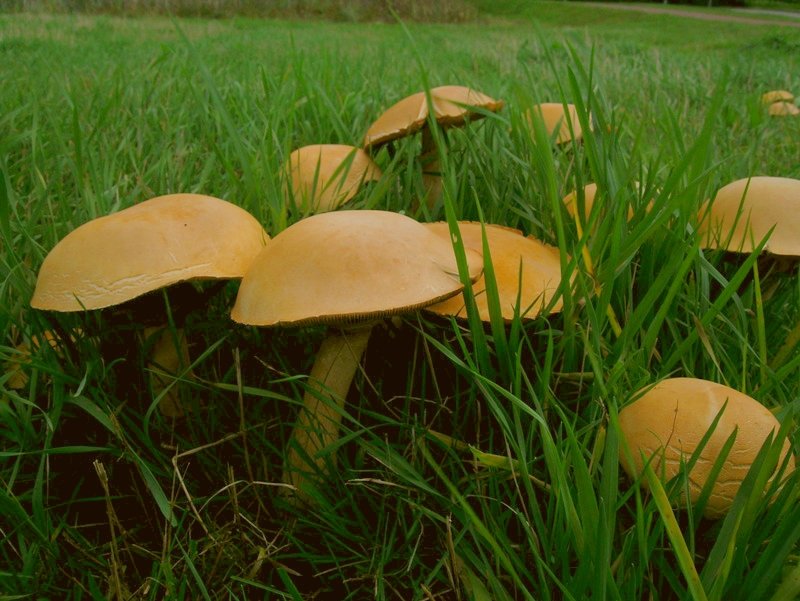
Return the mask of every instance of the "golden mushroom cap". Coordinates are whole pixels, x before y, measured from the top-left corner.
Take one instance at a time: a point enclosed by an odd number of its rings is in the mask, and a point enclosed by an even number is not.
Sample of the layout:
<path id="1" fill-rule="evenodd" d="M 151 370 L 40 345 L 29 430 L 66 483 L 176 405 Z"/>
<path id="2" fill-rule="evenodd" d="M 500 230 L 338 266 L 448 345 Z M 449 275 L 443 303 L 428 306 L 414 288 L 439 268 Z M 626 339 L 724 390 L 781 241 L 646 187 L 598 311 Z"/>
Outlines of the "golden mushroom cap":
<path id="1" fill-rule="evenodd" d="M 65 312 L 110 307 L 163 287 L 187 280 L 204 279 L 241 278 L 268 239 L 266 232 L 253 216 L 239 207 L 223 200 L 198 194 L 174 194 L 153 198 L 116 213 L 89 221 L 69 233 L 47 255 L 39 272 L 31 306 L 35 308 Z"/>
<path id="2" fill-rule="evenodd" d="M 526 237 L 518 230 L 502 226 L 487 224 L 485 230 L 498 290 L 498 295 L 503 319 L 511 321 L 517 311 L 524 319 L 533 319 L 540 315 L 556 294 L 561 281 L 561 267 L 559 250 L 530 237 Z M 481 224 L 473 222 L 460 222 L 459 227 L 465 248 L 483 254 L 483 243 Z M 467 317 L 464 296 L 460 294 L 425 308 L 437 314 Z M 472 287 L 481 320 L 489 322 L 490 318 L 484 275 Z M 447 222 L 425 224 L 428 229 L 445 239 L 451 238 Z M 559 299 L 549 312 L 554 313 L 561 311 L 563 302 Z"/>
<path id="3" fill-rule="evenodd" d="M 283 168 L 291 190 L 291 195 L 286 189 L 286 194 L 298 208 L 307 209 L 313 212 L 322 212 L 332 210 L 351 199 L 355 195 L 362 183 L 379 180 L 383 173 L 364 150 L 348 145 L 328 144 L 306 146 L 293 151 Z"/>
<path id="4" fill-rule="evenodd" d="M 578 142 L 583 136 L 582 129 L 575 104 L 566 104 L 566 111 L 563 103 L 541 103 L 525 112 L 524 117 L 531 125 L 534 117 L 541 119 L 550 138 L 558 129 L 556 144 L 562 144 L 570 141 L 574 138 Z"/>
<path id="5" fill-rule="evenodd" d="M 781 101 L 790 102 L 794 100 L 794 95 L 790 91 L 784 90 L 773 90 L 762 94 L 761 98 L 762 104 L 767 105 Z"/>
<path id="6" fill-rule="evenodd" d="M 425 126 L 430 112 L 425 92 L 419 92 L 401 100 L 388 109 L 369 127 L 365 136 L 363 146 L 368 149 L 417 132 Z M 482 117 L 477 113 L 471 108 L 476 107 L 494 112 L 499 111 L 503 106 L 503 101 L 494 99 L 482 93 L 463 86 L 448 85 L 429 89 L 434 116 L 438 123 L 443 126 L 461 126 L 469 119 Z"/>
<path id="7" fill-rule="evenodd" d="M 585 185 L 583 189 L 584 203 L 584 214 L 588 217 L 591 213 L 595 198 L 597 194 L 597 183 L 590 183 Z M 579 210 L 577 189 L 566 195 L 562 200 L 569 214 L 574 217 Z"/>
<path id="8" fill-rule="evenodd" d="M 584 200 L 582 221 L 586 220 L 590 216 L 597 194 L 598 188 L 596 183 L 589 183 L 584 186 L 583 190 Z M 578 213 L 579 207 L 577 191 L 573 191 L 568 194 L 562 199 L 569 214 L 573 217 Z M 627 213 L 627 219 L 629 220 L 634 217 L 635 212 L 633 207 L 629 206 Z M 640 190 L 640 184 L 636 180 L 631 183 L 637 191 Z M 652 209 L 653 201 L 648 202 L 648 210 Z"/>
<path id="9" fill-rule="evenodd" d="M 686 463 L 699 446 L 700 442 L 725 404 L 725 409 L 689 475 L 690 502 L 696 502 L 729 436 L 737 429 L 736 438 L 713 485 L 704 514 L 708 517 L 717 518 L 729 510 L 743 480 L 765 440 L 778 431 L 780 424 L 771 412 L 754 399 L 730 387 L 697 378 L 671 378 L 660 382 L 619 413 L 619 422 L 622 435 L 631 453 L 633 465 L 625 458 L 624 449 L 620 449 L 620 459 L 623 469 L 634 479 L 642 474 L 645 462 L 652 459 L 651 466 L 655 474 L 664 476 L 666 481 L 676 476 L 682 463 Z M 791 451 L 788 439 L 783 446 L 781 462 Z M 789 470 L 794 470 L 794 457 L 790 455 Z"/>
<path id="10" fill-rule="evenodd" d="M 800 180 L 780 177 L 758 176 L 738 180 L 721 188 L 712 202 L 701 209 L 699 230 L 706 248 L 726 250 L 736 252 L 749 253 L 766 237 L 771 228 L 775 227 L 763 250 L 773 254 L 800 257 Z"/>
<path id="11" fill-rule="evenodd" d="M 453 248 L 449 240 L 441 238 L 413 219 L 393 212 L 368 210 L 344 210 L 315 215 L 297 222 L 275 236 L 259 255 L 242 281 L 232 315 L 236 322 L 262 326 L 309 323 L 351 323 L 414 310 L 456 294 L 462 289 Z M 476 280 L 482 269 L 480 256 L 470 251 L 468 257 L 470 280 Z"/>
<path id="12" fill-rule="evenodd" d="M 768 111 L 770 116 L 793 116 L 800 115 L 800 109 L 793 102 L 787 101 L 779 101 L 770 105 Z"/>

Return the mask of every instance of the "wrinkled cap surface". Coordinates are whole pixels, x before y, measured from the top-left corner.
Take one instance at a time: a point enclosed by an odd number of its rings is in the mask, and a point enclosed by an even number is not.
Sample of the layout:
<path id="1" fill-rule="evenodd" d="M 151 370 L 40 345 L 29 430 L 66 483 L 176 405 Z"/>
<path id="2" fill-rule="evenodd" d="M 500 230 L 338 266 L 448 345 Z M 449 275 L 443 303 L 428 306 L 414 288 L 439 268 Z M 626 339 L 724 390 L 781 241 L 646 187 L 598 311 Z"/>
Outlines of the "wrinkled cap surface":
<path id="1" fill-rule="evenodd" d="M 286 193 L 289 198 L 298 208 L 315 212 L 322 212 L 332 210 L 351 199 L 355 195 L 362 183 L 380 179 L 382 172 L 364 150 L 353 146 L 333 144 L 304 146 L 292 152 L 284 166 L 284 171 L 291 189 L 291 194 Z"/>
<path id="2" fill-rule="evenodd" d="M 487 224 L 485 228 L 487 240 L 498 289 L 499 304 L 503 319 L 511 321 L 517 311 L 524 319 L 533 319 L 540 315 L 556 294 L 561 281 L 561 266 L 558 248 L 547 245 L 533 238 L 524 236 L 517 230 L 503 226 Z M 465 248 L 483 254 L 483 237 L 480 223 L 460 221 L 459 226 Z M 467 317 L 464 296 L 460 294 L 426 308 L 438 314 Z M 473 286 L 473 292 L 480 317 L 484 321 L 490 321 L 489 305 L 485 282 L 483 274 Z M 447 222 L 425 224 L 433 232 L 445 239 L 451 238 Z M 560 298 L 550 310 L 551 314 L 558 312 L 563 308 Z"/>
<path id="3" fill-rule="evenodd" d="M 763 250 L 773 254 L 796 257 L 800 256 L 800 180 L 779 177 L 759 176 L 735 181 L 721 188 L 711 203 L 705 205 L 700 214 L 701 223 L 699 229 L 705 248 L 720 249 L 735 252 L 750 253 L 767 235 L 774 226 L 773 231 Z"/>
<path id="4" fill-rule="evenodd" d="M 642 474 L 645 462 L 653 458 L 651 466 L 656 474 L 664 473 L 665 482 L 678 474 L 681 462 L 687 463 L 727 401 L 725 410 L 689 475 L 690 501 L 696 502 L 728 438 L 734 430 L 738 429 L 735 441 L 714 484 L 705 512 L 706 517 L 719 517 L 730 509 L 735 495 L 766 438 L 777 432 L 780 424 L 770 411 L 754 399 L 730 387 L 704 380 L 692 378 L 670 378 L 662 381 L 619 412 L 620 429 L 632 455 L 633 465 L 628 462 L 621 447 L 620 462 L 631 478 L 637 478 Z M 783 446 L 781 461 L 791 451 L 788 439 Z M 790 460 L 789 470 L 794 470 L 794 456 Z"/>
<path id="5" fill-rule="evenodd" d="M 216 198 L 194 194 L 174 194 L 154 198 L 107 216 L 97 218 L 78 227 L 62 239 L 47 255 L 39 272 L 31 306 L 38 309 L 68 312 L 114 306 L 163 287 L 187 280 L 241 278 L 268 239 L 266 232 L 254 217 L 240 207 Z"/>
<path id="6" fill-rule="evenodd" d="M 541 118 L 548 136 L 552 137 L 557 130 L 556 144 L 562 144 L 568 142 L 574 138 L 577 141 L 583 138 L 582 129 L 576 107 L 572 104 L 566 104 L 567 108 L 566 112 L 563 104 L 559 103 L 541 103 L 526 111 L 525 116 L 526 120 L 531 123 L 534 117 Z"/>
<path id="7" fill-rule="evenodd" d="M 364 147 L 368 149 L 417 132 L 425 126 L 429 115 L 429 109 L 425 92 L 419 92 L 401 100 L 384 112 L 369 128 L 364 139 Z M 434 116 L 438 123 L 443 126 L 461 126 L 468 120 L 482 117 L 470 107 L 476 107 L 493 112 L 499 111 L 503 106 L 503 101 L 494 99 L 482 93 L 463 86 L 442 86 L 430 89 L 430 94 Z"/>
<path id="8" fill-rule="evenodd" d="M 343 324 L 384 317 L 420 308 L 458 293 L 463 287 L 459 277 L 454 250 L 449 240 L 441 238 L 413 219 L 388 211 L 345 210 L 315 215 L 297 222 L 277 235 L 259 255 L 242 281 L 232 315 L 235 321 L 251 325 L 268 326 L 282 324 L 318 323 Z M 480 255 L 468 252 L 469 278 L 474 281 L 482 272 Z"/>

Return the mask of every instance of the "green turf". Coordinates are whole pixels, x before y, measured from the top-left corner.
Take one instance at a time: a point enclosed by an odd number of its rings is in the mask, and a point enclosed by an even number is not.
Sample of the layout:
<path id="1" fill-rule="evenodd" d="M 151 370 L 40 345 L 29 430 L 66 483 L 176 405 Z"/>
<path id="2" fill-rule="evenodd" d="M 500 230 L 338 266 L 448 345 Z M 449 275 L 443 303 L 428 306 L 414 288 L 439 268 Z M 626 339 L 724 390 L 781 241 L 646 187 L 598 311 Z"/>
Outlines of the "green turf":
<path id="1" fill-rule="evenodd" d="M 798 593 L 798 475 L 779 490 L 764 483 L 768 468 L 752 471 L 728 519 L 716 522 L 669 505 L 685 481 L 646 494 L 618 466 L 617 413 L 643 387 L 671 374 L 707 378 L 741 389 L 778 413 L 795 448 L 798 431 L 791 420 L 800 399 L 800 355 L 796 350 L 774 360 L 800 313 L 798 266 L 778 274 L 754 257 L 737 260 L 700 249 L 695 231 L 697 206 L 721 185 L 752 174 L 800 178 L 800 119 L 770 119 L 758 100 L 762 91 L 784 88 L 800 93 L 800 31 L 639 15 L 560 3 L 478 2 L 478 21 L 454 26 L 148 18 L 0 13 L 0 360 L 0 598 L 285 599 L 793 599 Z M 248 208 L 273 236 L 302 217 L 281 198 L 280 166 L 293 148 L 312 143 L 359 143 L 368 125 L 389 105 L 427 85 L 464 84 L 506 101 L 505 110 L 448 135 L 443 200 L 430 211 L 411 209 L 422 185 L 410 143 L 392 157 L 378 155 L 387 178 L 358 195 L 352 206 L 410 212 L 420 220 L 469 219 L 509 225 L 561 248 L 564 274 L 576 278 L 562 314 L 529 322 L 481 327 L 418 313 L 376 328 L 350 394 L 338 464 L 310 510 L 291 506 L 278 492 L 284 449 L 323 330 L 319 328 L 256 329 L 233 324 L 227 317 L 237 289 L 234 283 L 186 320 L 194 371 L 183 390 L 192 414 L 172 424 L 161 416 L 146 388 L 144 356 L 136 348 L 138 323 L 102 312 L 57 315 L 28 307 L 40 262 L 57 241 L 83 222 L 164 193 L 200 191 Z M 575 101 L 597 124 L 581 144 L 558 148 L 522 129 L 522 111 L 536 101 Z M 560 204 L 562 195 L 593 180 L 614 199 L 582 237 Z M 49 328 L 62 342 L 25 356 L 16 347 Z M 9 387 L 16 359 L 30 380 L 22 390 Z M 599 293 L 581 253 L 588 248 Z M 469 445 L 449 446 L 433 431 Z M 775 453 L 764 452 L 758 465 L 774 463 Z"/>

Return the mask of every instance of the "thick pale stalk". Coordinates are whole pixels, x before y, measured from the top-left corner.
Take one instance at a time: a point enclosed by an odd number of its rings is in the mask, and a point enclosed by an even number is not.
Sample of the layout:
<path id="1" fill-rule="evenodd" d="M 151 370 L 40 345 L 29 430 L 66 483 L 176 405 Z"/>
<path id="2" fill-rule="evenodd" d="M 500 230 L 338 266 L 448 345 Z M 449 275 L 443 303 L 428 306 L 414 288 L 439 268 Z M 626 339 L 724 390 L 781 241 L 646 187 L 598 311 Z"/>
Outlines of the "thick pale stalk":
<path id="1" fill-rule="evenodd" d="M 180 399 L 180 383 L 173 383 L 176 377 L 191 364 L 188 349 L 188 343 L 182 328 L 176 328 L 174 332 L 167 326 L 145 328 L 144 335 L 145 342 L 153 336 L 157 336 L 150 348 L 148 356 L 148 362 L 150 385 L 153 396 L 156 397 L 163 394 L 159 403 L 159 409 L 165 417 L 180 417 L 185 414 Z"/>
<path id="2" fill-rule="evenodd" d="M 328 462 L 333 460 L 333 453 L 319 453 L 336 442 L 339 437 L 339 431 L 345 399 L 369 339 L 372 328 L 371 324 L 331 332 L 323 342 L 315 360 L 310 376 L 303 404 L 289 442 L 283 477 L 283 481 L 294 486 L 300 497 L 305 497 L 309 484 L 313 484 Z"/>

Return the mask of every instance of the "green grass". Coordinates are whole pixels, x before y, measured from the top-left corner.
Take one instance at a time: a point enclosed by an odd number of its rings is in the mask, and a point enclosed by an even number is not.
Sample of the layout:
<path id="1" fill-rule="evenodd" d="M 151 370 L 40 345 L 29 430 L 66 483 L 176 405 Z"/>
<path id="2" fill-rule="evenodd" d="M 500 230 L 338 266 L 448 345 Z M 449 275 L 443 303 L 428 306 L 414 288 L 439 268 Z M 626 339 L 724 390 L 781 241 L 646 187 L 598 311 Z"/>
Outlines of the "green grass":
<path id="1" fill-rule="evenodd" d="M 792 599 L 797 593 L 800 514 L 797 473 L 779 490 L 764 483 L 768 469 L 753 469 L 728 519 L 715 522 L 668 504 L 685 480 L 646 494 L 619 469 L 616 416 L 640 388 L 670 375 L 700 376 L 741 389 L 776 411 L 796 449 L 800 356 L 796 350 L 775 366 L 770 363 L 800 314 L 799 268 L 778 275 L 754 257 L 737 260 L 701 249 L 694 231 L 696 208 L 719 186 L 752 173 L 799 178 L 800 120 L 768 119 L 758 100 L 763 90 L 785 88 L 800 93 L 800 31 L 676 20 L 553 3 L 501 1 L 477 5 L 480 22 L 457 25 L 400 25 L 274 21 L 0 15 L 0 357 L 6 366 L 0 378 L 0 598 L 283 599 Z M 254 213 L 273 236 L 301 217 L 282 202 L 279 166 L 293 148 L 312 143 L 359 143 L 368 125 L 390 104 L 425 85 L 463 83 L 507 102 L 504 111 L 451 134 L 443 164 L 446 202 L 416 215 L 420 220 L 481 219 L 518 228 L 562 248 L 564 272 L 577 278 L 561 315 L 506 327 L 460 324 L 422 313 L 376 328 L 349 398 L 337 468 L 313 510 L 292 507 L 278 493 L 283 452 L 322 331 L 316 328 L 262 330 L 235 325 L 227 318 L 237 288 L 234 283 L 186 320 L 195 377 L 186 379 L 186 401 L 196 411 L 173 424 L 161 417 L 145 387 L 144 358 L 133 350 L 138 325 L 107 311 L 72 316 L 33 311 L 28 304 L 43 256 L 68 232 L 88 220 L 157 195 L 179 191 L 205 193 L 229 200 Z M 532 103 L 564 99 L 592 111 L 597 125 L 581 145 L 556 150 L 520 130 L 522 111 Z M 410 144 L 394 157 L 379 155 L 388 180 L 359 194 L 352 207 L 409 211 L 421 183 Z M 581 238 L 561 206 L 561 196 L 593 180 L 616 200 Z M 61 333 L 61 344 L 23 356 L 15 347 L 48 328 Z M 30 382 L 20 391 L 6 386 L 12 360 L 22 360 Z M 580 256 L 584 246 L 591 252 L 599 295 Z M 761 454 L 758 466 L 775 463 L 775 448 Z M 622 326 L 618 336 L 609 320 L 609 306 Z M 448 445 L 434 431 L 473 446 Z"/>

